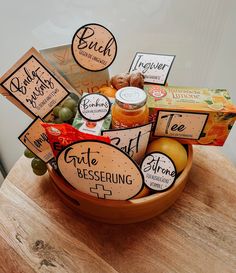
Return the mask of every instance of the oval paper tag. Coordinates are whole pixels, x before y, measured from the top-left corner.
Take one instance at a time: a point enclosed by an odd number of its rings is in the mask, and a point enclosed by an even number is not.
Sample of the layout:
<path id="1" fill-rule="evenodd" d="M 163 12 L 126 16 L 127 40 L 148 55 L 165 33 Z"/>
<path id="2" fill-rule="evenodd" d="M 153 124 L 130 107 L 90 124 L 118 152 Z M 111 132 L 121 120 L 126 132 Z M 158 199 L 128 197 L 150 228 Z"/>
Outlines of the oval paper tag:
<path id="1" fill-rule="evenodd" d="M 98 198 L 117 200 L 126 200 L 131 198 L 138 194 L 143 189 L 143 176 L 141 171 L 131 158 L 130 158 L 123 152 L 117 148 L 109 144 L 93 140 L 85 140 L 70 145 L 60 152 L 57 158 L 57 164 L 62 176 L 74 187 L 80 191 Z"/>
<path id="2" fill-rule="evenodd" d="M 82 97 L 78 105 L 78 109 L 81 116 L 87 120 L 92 121 L 98 121 L 105 118 L 109 113 L 110 111 L 110 102 L 108 98 L 103 95 L 99 94 L 97 94 L 91 93 L 93 94 L 88 94 Z"/>
<path id="3" fill-rule="evenodd" d="M 176 167 L 175 166 L 172 160 L 166 155 L 162 153 L 158 152 L 154 152 L 147 155 L 146 156 L 143 160 L 141 165 L 141 169 L 144 176 L 144 182 L 148 188 L 149 188 L 156 191 L 164 191 L 170 188 L 174 183 L 176 179 L 177 175 Z"/>
<path id="4" fill-rule="evenodd" d="M 100 71 L 105 69 L 111 65 L 114 60 L 116 56 L 117 50 L 117 44 L 115 39 L 112 33 L 108 29 L 101 25 L 93 23 L 94 24 L 89 24 L 85 25 L 78 29 L 73 38 L 71 47 L 73 56 L 76 62 L 82 67 L 87 70 L 92 71 Z"/>

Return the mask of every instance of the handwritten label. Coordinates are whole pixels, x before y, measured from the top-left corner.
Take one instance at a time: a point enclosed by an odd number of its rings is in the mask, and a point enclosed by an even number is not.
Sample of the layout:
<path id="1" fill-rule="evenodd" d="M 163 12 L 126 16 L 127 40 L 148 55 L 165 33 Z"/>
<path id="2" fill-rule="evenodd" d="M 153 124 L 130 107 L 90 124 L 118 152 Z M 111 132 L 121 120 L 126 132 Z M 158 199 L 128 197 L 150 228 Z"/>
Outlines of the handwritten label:
<path id="1" fill-rule="evenodd" d="M 115 39 L 112 33 L 108 29 L 101 25 L 97 24 L 87 24 L 78 29 L 73 38 L 71 47 L 73 56 L 76 62 L 83 68 L 90 71 L 100 71 L 105 69 L 111 65 L 114 60 L 116 56 L 117 50 L 117 44 Z"/>
<path id="2" fill-rule="evenodd" d="M 42 120 L 40 118 L 36 118 L 27 128 L 18 138 L 26 147 L 41 159 L 46 163 L 47 163 L 53 158 L 54 158 L 47 136 L 44 129 L 41 125 Z"/>
<path id="3" fill-rule="evenodd" d="M 84 96 L 83 96 L 81 100 L 79 101 L 78 108 L 80 115 L 87 120 L 92 121 L 98 121 L 103 119 L 109 114 L 110 110 L 110 102 L 108 98 L 103 95 L 99 94 L 88 94 Z"/>
<path id="4" fill-rule="evenodd" d="M 176 111 L 168 111 L 160 110 L 157 116 L 156 125 L 154 133 L 155 136 L 163 136 L 179 138 L 194 139 L 196 140 L 199 139 L 202 132 L 207 121 L 208 114 L 204 113 L 184 112 Z"/>
<path id="5" fill-rule="evenodd" d="M 157 54 L 141 53 L 136 53 L 130 68 L 129 71 L 132 72 L 140 72 L 145 76 L 144 81 L 148 83 L 156 83 L 160 85 L 165 85 L 167 80 L 167 78 L 174 60 L 176 56 L 172 55 L 161 55 Z"/>
<path id="6" fill-rule="evenodd" d="M 142 173 L 136 164 L 123 152 L 117 148 L 109 144 L 97 141 L 92 141 L 85 140 L 74 143 L 67 147 L 58 154 L 57 161 L 58 167 L 63 177 L 74 187 L 80 191 L 98 198 L 117 200 L 126 200 L 131 198 L 141 191 L 143 186 L 143 177 Z"/>
<path id="7" fill-rule="evenodd" d="M 174 183 L 176 179 L 177 175 L 176 169 L 174 164 L 172 160 L 166 155 L 162 153 L 158 152 L 148 154 L 144 159 L 141 165 L 141 169 L 144 176 L 144 182 L 148 188 L 149 188 L 156 191 L 164 191 L 170 188 Z"/>
<path id="8" fill-rule="evenodd" d="M 103 131 L 101 135 L 109 136 L 111 140 L 111 144 L 118 147 L 126 153 L 138 163 L 141 161 L 145 154 L 148 143 L 151 130 L 152 124 L 149 124 L 145 125 L 133 128 L 126 129 L 112 130 Z"/>
<path id="9" fill-rule="evenodd" d="M 16 67 L 12 73 L 3 81 L 2 80 L 1 86 L 12 96 L 25 108 L 33 115 L 43 118 L 58 104 L 67 96 L 70 94 L 65 87 L 57 80 L 49 70 L 34 54 L 36 50 L 31 48 L 32 53 L 29 57 L 25 57 L 29 55 L 27 52 L 18 63 Z M 36 54 L 40 56 L 38 52 Z"/>

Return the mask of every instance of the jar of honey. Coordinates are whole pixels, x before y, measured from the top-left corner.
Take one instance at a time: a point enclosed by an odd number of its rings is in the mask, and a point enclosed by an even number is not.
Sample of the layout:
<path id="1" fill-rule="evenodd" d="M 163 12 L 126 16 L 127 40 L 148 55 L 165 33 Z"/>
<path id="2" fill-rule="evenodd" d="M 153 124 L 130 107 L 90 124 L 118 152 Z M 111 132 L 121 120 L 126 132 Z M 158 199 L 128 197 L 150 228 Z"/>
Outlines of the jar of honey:
<path id="1" fill-rule="evenodd" d="M 149 113 L 148 108 L 146 104 L 147 98 L 146 92 L 140 88 L 134 87 L 126 87 L 119 89 L 116 93 L 115 98 L 115 102 L 112 108 L 112 129 L 119 128 L 129 128 L 138 126 L 143 125 L 148 123 L 148 117 Z"/>

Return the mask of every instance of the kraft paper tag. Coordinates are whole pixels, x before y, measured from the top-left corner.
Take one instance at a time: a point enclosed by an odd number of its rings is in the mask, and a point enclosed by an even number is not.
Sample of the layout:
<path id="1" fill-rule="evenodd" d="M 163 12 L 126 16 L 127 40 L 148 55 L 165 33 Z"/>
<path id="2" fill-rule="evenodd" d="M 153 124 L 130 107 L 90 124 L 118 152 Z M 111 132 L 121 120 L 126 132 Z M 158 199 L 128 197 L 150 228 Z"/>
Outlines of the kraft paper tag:
<path id="1" fill-rule="evenodd" d="M 46 163 L 48 163 L 53 157 L 54 159 L 53 153 L 46 134 L 44 129 L 41 125 L 42 120 L 40 118 L 36 118 L 25 130 L 18 138 L 26 147 L 38 157 Z"/>

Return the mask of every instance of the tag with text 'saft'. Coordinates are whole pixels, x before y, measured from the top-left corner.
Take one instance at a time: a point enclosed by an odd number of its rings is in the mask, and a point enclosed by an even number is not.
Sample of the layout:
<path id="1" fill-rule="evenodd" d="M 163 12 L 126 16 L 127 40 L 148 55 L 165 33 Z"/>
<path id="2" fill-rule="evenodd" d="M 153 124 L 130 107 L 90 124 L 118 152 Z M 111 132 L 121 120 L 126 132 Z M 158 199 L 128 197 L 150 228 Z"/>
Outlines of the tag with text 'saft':
<path id="1" fill-rule="evenodd" d="M 74 35 L 72 41 L 71 50 L 74 58 L 77 63 L 83 68 L 90 71 L 101 71 L 105 69 L 110 66 L 113 62 L 116 56 L 117 52 L 117 44 L 114 36 L 108 29 L 101 25 L 94 23 L 90 23 L 92 24 L 87 24 L 79 28 Z"/>
<path id="2" fill-rule="evenodd" d="M 102 135 L 109 136 L 111 140 L 111 144 L 118 147 L 120 149 L 125 152 L 134 160 L 138 163 L 141 161 L 145 154 L 148 143 L 152 125 L 152 123 L 148 124 L 137 127 L 125 129 L 119 129 L 107 130 L 102 132 Z"/>
<path id="3" fill-rule="evenodd" d="M 65 86 L 66 81 L 52 69 L 50 65 L 45 61 L 37 50 L 32 48 L 7 72 L 6 72 L 0 80 L 1 85 L 0 92 L 8 99 L 19 108 L 31 117 L 38 117 L 43 118 L 48 115 L 49 112 L 64 99 L 70 94 Z"/>
<path id="4" fill-rule="evenodd" d="M 165 85 L 171 68 L 174 60 L 175 59 L 175 55 L 163 55 L 159 54 L 141 53 L 137 52 L 130 67 L 129 72 L 139 72 L 143 74 L 144 76 L 144 81 L 147 83 L 155 83 L 161 85 Z"/>
<path id="5" fill-rule="evenodd" d="M 51 147 L 48 141 L 48 138 L 43 127 L 41 125 L 42 120 L 40 118 L 36 118 L 26 129 L 18 138 L 26 147 L 38 157 L 46 163 L 47 163 L 53 158 L 54 158 Z"/>

